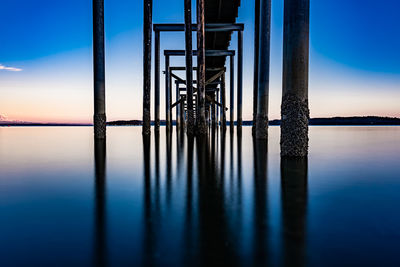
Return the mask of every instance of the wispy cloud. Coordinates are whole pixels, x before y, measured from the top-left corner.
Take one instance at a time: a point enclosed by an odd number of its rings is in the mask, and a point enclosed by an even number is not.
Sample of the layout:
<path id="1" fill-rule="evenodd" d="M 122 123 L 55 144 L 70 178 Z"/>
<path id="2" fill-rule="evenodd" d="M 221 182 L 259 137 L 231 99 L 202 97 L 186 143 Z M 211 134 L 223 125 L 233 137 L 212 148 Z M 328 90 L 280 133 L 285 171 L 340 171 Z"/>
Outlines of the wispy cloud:
<path id="1" fill-rule="evenodd" d="M 6 121 L 8 119 L 7 116 L 3 115 L 0 114 L 0 121 Z"/>
<path id="2" fill-rule="evenodd" d="M 0 70 L 3 70 L 17 72 L 21 71 L 24 69 L 13 67 L 3 66 L 5 65 L 0 64 Z"/>

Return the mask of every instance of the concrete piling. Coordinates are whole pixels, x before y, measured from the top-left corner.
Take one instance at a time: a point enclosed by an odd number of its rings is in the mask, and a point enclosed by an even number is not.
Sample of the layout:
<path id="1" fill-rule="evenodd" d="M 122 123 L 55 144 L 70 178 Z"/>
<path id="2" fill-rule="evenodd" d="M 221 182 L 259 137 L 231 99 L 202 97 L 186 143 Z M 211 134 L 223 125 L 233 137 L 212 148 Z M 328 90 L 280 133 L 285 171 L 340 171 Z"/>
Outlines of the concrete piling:
<path id="1" fill-rule="evenodd" d="M 230 56 L 230 129 L 233 130 L 234 124 L 234 85 L 235 81 L 234 68 L 234 56 Z"/>
<path id="2" fill-rule="evenodd" d="M 258 70 L 259 68 L 257 91 L 258 89 L 257 98 L 257 106 L 256 129 L 256 139 L 268 139 L 268 111 L 269 89 L 270 60 L 270 36 L 271 14 L 271 0 L 261 0 L 260 5 L 260 24 L 259 39 L 260 43 L 259 48 Z"/>
<path id="3" fill-rule="evenodd" d="M 185 25 L 184 24 L 185 31 L 185 52 L 186 74 L 187 98 L 187 131 L 188 135 L 194 135 L 195 125 L 193 107 L 193 70 L 192 72 L 193 65 L 193 61 L 192 57 L 193 53 L 192 49 L 192 29 L 191 6 L 191 0 L 184 0 L 184 9 Z"/>
<path id="4" fill-rule="evenodd" d="M 160 33 L 159 31 L 155 31 L 155 36 L 154 40 L 155 46 L 155 65 L 154 76 L 155 74 L 154 81 L 154 91 L 155 89 L 154 96 L 154 127 L 155 131 L 159 131 L 160 125 Z"/>
<path id="5" fill-rule="evenodd" d="M 106 136 L 106 121 L 105 98 L 105 57 L 104 34 L 104 0 L 93 0 L 93 59 L 94 81 L 94 114 L 93 118 L 94 128 L 94 134 L 95 138 L 104 139 Z"/>
<path id="6" fill-rule="evenodd" d="M 238 74 L 237 81 L 237 127 L 240 128 L 242 127 L 242 101 L 243 81 L 243 33 L 242 31 L 238 31 L 238 56 L 237 63 L 238 67 L 237 76 Z"/>
<path id="7" fill-rule="evenodd" d="M 221 77 L 221 102 L 222 106 L 221 111 L 221 126 L 224 130 L 226 127 L 226 95 L 225 76 L 225 72 L 224 72 Z"/>
<path id="8" fill-rule="evenodd" d="M 197 134 L 203 135 L 207 133 L 206 119 L 205 114 L 205 91 L 206 85 L 205 74 L 206 70 L 205 63 L 206 58 L 205 47 L 205 0 L 197 0 L 197 95 L 198 99 L 197 114 Z"/>
<path id="9" fill-rule="evenodd" d="M 181 105 L 179 104 L 177 105 L 176 106 L 176 128 L 178 129 L 180 126 L 180 109 Z M 180 91 L 179 84 L 176 80 L 176 101 L 177 103 L 180 99 Z"/>
<path id="10" fill-rule="evenodd" d="M 152 0 L 144 0 L 144 9 L 143 40 L 143 123 L 142 132 L 145 136 L 150 134 L 150 122 L 151 118 L 150 111 L 150 105 L 151 83 L 151 53 L 152 45 L 151 47 L 152 37 Z"/>
<path id="11" fill-rule="evenodd" d="M 170 119 L 171 117 L 170 98 L 171 98 L 170 93 L 171 91 L 169 87 L 170 87 L 170 77 L 169 64 L 170 60 L 169 56 L 166 55 L 165 58 L 165 104 L 166 128 L 169 129 L 171 128 L 171 123 Z"/>
<path id="12" fill-rule="evenodd" d="M 296 157 L 303 157 L 308 155 L 308 123 L 309 119 L 308 96 L 308 79 L 309 57 L 309 14 L 310 0 L 285 0 L 284 7 L 284 36 L 283 59 L 283 87 L 281 113 L 282 117 L 281 128 L 281 156 Z"/>
<path id="13" fill-rule="evenodd" d="M 254 137 L 256 131 L 257 109 L 258 84 L 259 64 L 259 38 L 260 34 L 259 30 L 260 16 L 260 0 L 255 0 L 255 10 L 254 31 L 254 63 L 253 84 L 253 120 L 252 133 Z"/>

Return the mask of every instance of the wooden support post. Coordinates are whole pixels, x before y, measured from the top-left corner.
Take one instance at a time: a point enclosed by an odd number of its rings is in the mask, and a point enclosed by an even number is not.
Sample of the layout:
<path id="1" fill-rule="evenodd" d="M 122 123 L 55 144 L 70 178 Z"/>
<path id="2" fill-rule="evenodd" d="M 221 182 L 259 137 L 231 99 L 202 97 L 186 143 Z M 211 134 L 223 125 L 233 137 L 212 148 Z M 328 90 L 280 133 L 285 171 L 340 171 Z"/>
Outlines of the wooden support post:
<path id="1" fill-rule="evenodd" d="M 195 123 L 193 109 L 193 72 L 192 70 L 193 66 L 193 62 L 192 33 L 191 0 L 184 0 L 185 34 L 185 54 L 186 72 L 187 94 L 187 133 L 190 135 L 194 135 L 194 131 Z"/>
<path id="2" fill-rule="evenodd" d="M 170 97 L 171 99 L 170 93 L 171 91 L 169 87 L 170 87 L 170 80 L 169 61 L 170 59 L 168 55 L 166 55 L 165 58 L 165 109 L 166 115 L 165 113 L 166 121 L 166 128 L 169 129 L 170 129 L 171 125 L 170 117 L 171 112 L 170 105 Z"/>
<path id="3" fill-rule="evenodd" d="M 254 66 L 253 87 L 253 122 L 252 133 L 254 137 L 256 131 L 257 109 L 258 84 L 259 66 L 259 51 L 260 43 L 259 45 L 260 35 L 260 0 L 255 0 L 255 8 L 254 41 Z"/>
<path id="4" fill-rule="evenodd" d="M 154 75 L 155 73 L 154 83 L 154 87 L 155 91 L 154 100 L 155 105 L 154 114 L 154 129 L 159 132 L 160 124 L 160 33 L 159 31 L 155 31 L 155 40 L 154 38 L 155 44 L 155 68 Z"/>
<path id="5" fill-rule="evenodd" d="M 106 136 L 106 121 L 105 98 L 105 58 L 104 35 L 104 0 L 93 0 L 93 59 L 94 81 L 94 114 L 93 118 L 94 128 L 94 134 L 95 138 L 104 139 Z"/>
<path id="6" fill-rule="evenodd" d="M 237 124 L 238 128 L 242 128 L 242 99 L 243 79 L 243 32 L 239 30 L 238 35 L 238 74 L 237 83 L 238 81 L 237 89 L 238 93 L 237 94 Z"/>
<path id="7" fill-rule="evenodd" d="M 152 37 L 152 0 L 144 0 L 144 9 L 143 40 L 143 123 L 142 132 L 145 136 L 150 134 L 150 123 L 151 117 L 150 113 L 150 109 L 151 79 L 151 53 L 152 45 L 151 47 Z"/>
<path id="8" fill-rule="evenodd" d="M 269 86 L 270 64 L 270 36 L 271 14 L 271 0 L 261 0 L 260 17 L 260 30 L 259 63 L 258 87 L 257 106 L 256 129 L 256 139 L 268 139 L 268 116 Z"/>
<path id="9" fill-rule="evenodd" d="M 282 116 L 281 127 L 281 156 L 296 157 L 303 157 L 308 155 L 308 125 L 309 119 L 308 96 L 309 43 L 309 14 L 310 0 L 285 0 L 284 7 L 284 32 L 283 63 L 283 87 L 281 112 Z"/>
<path id="10" fill-rule="evenodd" d="M 230 129 L 233 130 L 234 124 L 234 85 L 235 81 L 234 68 L 234 56 L 230 56 Z"/>
<path id="11" fill-rule="evenodd" d="M 223 73 L 221 77 L 221 100 L 222 104 L 221 113 L 221 126 L 224 130 L 226 127 L 226 90 L 225 77 L 225 73 Z"/>
<path id="12" fill-rule="evenodd" d="M 206 69 L 205 64 L 205 0 L 197 0 L 197 52 L 198 50 L 197 57 L 197 93 L 198 98 L 197 115 L 197 134 L 206 134 L 207 132 L 205 112 L 205 76 Z"/>

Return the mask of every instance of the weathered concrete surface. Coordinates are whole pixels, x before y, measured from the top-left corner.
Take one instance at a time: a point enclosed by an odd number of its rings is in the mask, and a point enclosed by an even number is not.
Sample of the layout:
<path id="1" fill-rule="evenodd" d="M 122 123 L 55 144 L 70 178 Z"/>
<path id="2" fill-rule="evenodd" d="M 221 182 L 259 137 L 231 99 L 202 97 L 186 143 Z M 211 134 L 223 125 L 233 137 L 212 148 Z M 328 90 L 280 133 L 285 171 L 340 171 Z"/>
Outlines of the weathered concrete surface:
<path id="1" fill-rule="evenodd" d="M 299 157 L 306 156 L 308 152 L 308 127 L 309 117 L 308 100 L 301 100 L 295 96 L 290 94 L 286 94 L 283 101 L 281 109 L 282 109 L 281 136 L 281 155 L 284 156 Z"/>
<path id="2" fill-rule="evenodd" d="M 283 59 L 283 87 L 281 113 L 282 118 L 281 127 L 281 156 L 296 157 L 303 157 L 308 155 L 308 122 L 309 118 L 308 97 L 308 82 L 309 60 L 309 12 L 310 0 L 285 0 L 284 13 L 284 36 Z"/>
<path id="3" fill-rule="evenodd" d="M 256 121 L 256 138 L 259 139 L 267 139 L 268 137 L 268 115 L 262 114 L 257 114 Z"/>
<path id="4" fill-rule="evenodd" d="M 149 135 L 151 131 L 150 128 L 150 123 L 151 117 L 150 112 L 151 76 L 151 66 L 152 32 L 152 0 L 144 0 L 144 13 L 143 36 L 143 121 L 142 134 Z"/>
<path id="5" fill-rule="evenodd" d="M 260 17 L 260 30 L 259 39 L 260 43 L 259 48 L 259 66 L 258 83 L 257 106 L 256 129 L 256 139 L 268 139 L 268 128 L 269 86 L 270 64 L 270 36 L 271 14 L 271 0 L 261 0 Z"/>
<path id="6" fill-rule="evenodd" d="M 102 139 L 104 139 L 106 136 L 106 115 L 104 114 L 95 114 L 93 118 L 94 124 L 94 134 L 95 138 Z"/>
<path id="7" fill-rule="evenodd" d="M 94 137 L 102 139 L 106 137 L 105 91 L 105 58 L 104 35 L 104 0 L 94 0 L 93 3 L 93 59 L 94 81 L 94 115 L 93 119 L 94 127 Z"/>

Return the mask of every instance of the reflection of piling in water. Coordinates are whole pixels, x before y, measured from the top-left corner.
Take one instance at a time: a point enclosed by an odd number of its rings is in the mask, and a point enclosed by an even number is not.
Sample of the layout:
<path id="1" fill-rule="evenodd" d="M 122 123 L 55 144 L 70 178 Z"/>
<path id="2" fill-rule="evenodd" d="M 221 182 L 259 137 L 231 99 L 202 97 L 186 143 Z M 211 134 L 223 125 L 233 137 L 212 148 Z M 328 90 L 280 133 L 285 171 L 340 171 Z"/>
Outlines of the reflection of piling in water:
<path id="1" fill-rule="evenodd" d="M 172 132 L 169 130 L 167 130 L 166 133 L 166 143 L 167 149 L 166 154 L 167 164 L 166 183 L 166 193 L 167 205 L 169 205 L 171 200 L 172 192 Z"/>
<path id="2" fill-rule="evenodd" d="M 285 266 L 305 266 L 306 221 L 308 191 L 307 187 L 308 173 L 307 169 L 308 167 L 307 158 L 281 158 L 281 177 L 283 230 L 284 246 L 284 260 Z"/>
<path id="3" fill-rule="evenodd" d="M 239 192 L 238 190 L 239 195 L 239 199 L 241 203 L 241 195 L 242 184 L 241 186 L 242 180 L 242 133 L 240 129 L 238 127 L 237 132 L 237 172 L 238 186 Z"/>
<path id="4" fill-rule="evenodd" d="M 202 139 L 196 138 L 196 143 L 197 157 L 199 162 L 198 167 L 198 211 L 199 225 L 200 259 L 200 265 L 208 266 L 223 265 L 232 266 L 237 264 L 236 254 L 232 250 L 232 246 L 229 241 L 232 237 L 227 226 L 227 220 L 225 206 L 223 185 L 218 182 L 218 174 L 215 169 L 216 163 L 211 160 L 217 158 L 212 155 L 207 143 L 207 139 Z"/>
<path id="5" fill-rule="evenodd" d="M 181 170 L 181 166 L 183 162 L 184 147 L 185 143 L 184 134 L 182 130 L 177 129 L 176 132 L 176 149 L 177 163 L 176 161 L 177 167 L 177 177 L 180 177 Z"/>
<path id="6" fill-rule="evenodd" d="M 254 232 L 253 243 L 254 265 L 261 266 L 266 266 L 268 263 L 268 252 L 267 235 L 268 231 L 267 202 L 268 201 L 267 194 L 267 183 L 268 179 L 267 175 L 268 167 L 267 169 L 268 160 L 267 156 L 268 146 L 267 140 L 259 140 L 253 139 L 254 163 Z"/>
<path id="7" fill-rule="evenodd" d="M 194 224 L 193 220 L 194 214 L 193 207 L 194 203 L 193 196 L 193 169 L 194 139 L 192 136 L 188 136 L 187 157 L 187 173 L 186 178 L 187 176 L 186 187 L 186 193 L 185 200 L 186 198 L 185 209 L 185 217 L 184 230 L 183 228 L 184 234 L 184 239 L 186 251 L 185 255 L 184 262 L 193 262 L 193 258 L 198 255 L 195 255 L 197 250 L 193 248 L 194 232 L 192 229 Z"/>
<path id="8" fill-rule="evenodd" d="M 159 210 L 160 208 L 160 132 L 156 130 L 154 139 L 155 141 L 155 187 L 155 201 L 156 209 Z"/>
<path id="9" fill-rule="evenodd" d="M 94 142 L 95 170 L 95 214 L 94 253 L 94 266 L 106 266 L 107 260 L 106 237 L 106 209 L 105 211 L 106 203 L 106 139 L 101 139 L 95 138 Z"/>
<path id="10" fill-rule="evenodd" d="M 152 211 L 152 206 L 151 177 L 150 154 L 151 140 L 149 135 L 143 135 L 143 147 L 144 181 L 144 220 L 143 255 L 143 265 L 148 266 L 153 265 L 154 261 L 153 257 L 155 244 L 155 236 L 156 238 L 155 228 Z"/>
<path id="11" fill-rule="evenodd" d="M 220 170 L 220 174 L 221 182 L 222 186 L 224 184 L 225 170 L 225 162 L 226 144 L 226 129 L 224 126 L 221 130 L 221 155 Z"/>

